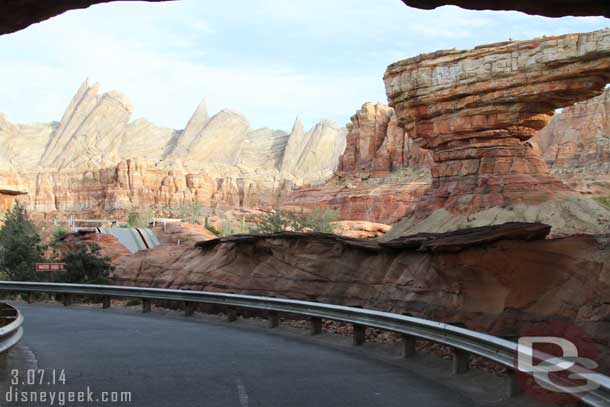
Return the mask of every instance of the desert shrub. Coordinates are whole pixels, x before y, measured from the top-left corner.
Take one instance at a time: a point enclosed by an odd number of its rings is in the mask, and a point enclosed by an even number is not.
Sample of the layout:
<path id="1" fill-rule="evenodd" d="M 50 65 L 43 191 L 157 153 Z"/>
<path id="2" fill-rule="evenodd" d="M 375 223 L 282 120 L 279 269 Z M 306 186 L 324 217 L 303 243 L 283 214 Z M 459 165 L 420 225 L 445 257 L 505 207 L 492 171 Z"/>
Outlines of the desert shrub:
<path id="1" fill-rule="evenodd" d="M 199 218 L 201 215 L 203 207 L 199 202 L 193 202 L 193 203 L 186 205 L 181 206 L 178 210 L 179 217 L 186 221 L 190 223 L 195 224 L 199 223 Z"/>
<path id="2" fill-rule="evenodd" d="M 303 212 L 299 213 L 274 209 L 264 216 L 260 218 L 255 230 L 256 233 L 275 233 L 284 231 L 334 233 L 333 223 L 337 220 L 337 215 L 336 211 L 327 209 L 317 209 L 309 214 Z"/>
<path id="3" fill-rule="evenodd" d="M 109 277 L 113 267 L 110 262 L 110 258 L 101 255 L 100 248 L 97 244 L 91 243 L 79 243 L 75 249 L 71 250 L 63 256 L 62 260 L 65 264 L 65 271 L 58 273 L 56 281 L 67 283 L 88 284 L 108 284 L 110 281 Z"/>
<path id="4" fill-rule="evenodd" d="M 205 219 L 205 223 L 204 225 L 207 230 L 211 232 L 217 236 L 221 236 L 221 232 L 213 226 L 209 224 L 208 218 L 206 215 Z"/>
<path id="5" fill-rule="evenodd" d="M 18 202 L 13 208 L 5 213 L 4 222 L 0 230 L 0 272 L 10 280 L 23 281 L 39 281 L 44 275 L 35 272 L 35 263 L 41 262 L 45 262 L 44 253 L 46 248 L 41 242 L 40 236 L 35 226 L 29 219 L 26 209 Z"/>
<path id="6" fill-rule="evenodd" d="M 597 200 L 596 201 L 605 206 L 610 208 L 610 197 L 598 197 L 593 199 Z"/>
<path id="7" fill-rule="evenodd" d="M 337 222 L 338 215 L 337 211 L 329 209 L 325 209 L 317 208 L 313 212 L 302 217 L 301 221 L 305 229 L 309 231 L 323 233 L 334 233 L 334 229 L 333 222 Z"/>
<path id="8" fill-rule="evenodd" d="M 127 226 L 133 228 L 137 227 L 141 228 L 145 228 L 149 227 L 150 222 L 152 221 L 154 216 L 154 212 L 152 208 L 149 208 L 141 212 L 130 212 L 128 215 Z"/>

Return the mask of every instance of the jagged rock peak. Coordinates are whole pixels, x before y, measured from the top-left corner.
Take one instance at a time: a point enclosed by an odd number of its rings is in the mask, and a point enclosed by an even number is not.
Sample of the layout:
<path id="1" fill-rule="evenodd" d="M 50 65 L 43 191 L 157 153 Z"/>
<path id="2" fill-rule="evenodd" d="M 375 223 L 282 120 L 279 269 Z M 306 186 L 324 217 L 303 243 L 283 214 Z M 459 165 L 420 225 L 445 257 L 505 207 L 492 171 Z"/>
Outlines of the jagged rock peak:
<path id="1" fill-rule="evenodd" d="M 86 79 L 72 99 L 57 128 L 53 133 L 41 159 L 41 165 L 46 167 L 61 168 L 95 167 L 118 162 L 118 149 L 133 111 L 133 107 L 127 96 L 117 91 L 112 91 L 99 95 L 100 86 L 98 82 L 90 86 Z"/>
<path id="2" fill-rule="evenodd" d="M 176 148 L 176 153 L 179 155 L 185 153 L 193 142 L 203 131 L 209 120 L 208 107 L 208 101 L 207 97 L 204 97 L 193 113 L 179 139 Z"/>

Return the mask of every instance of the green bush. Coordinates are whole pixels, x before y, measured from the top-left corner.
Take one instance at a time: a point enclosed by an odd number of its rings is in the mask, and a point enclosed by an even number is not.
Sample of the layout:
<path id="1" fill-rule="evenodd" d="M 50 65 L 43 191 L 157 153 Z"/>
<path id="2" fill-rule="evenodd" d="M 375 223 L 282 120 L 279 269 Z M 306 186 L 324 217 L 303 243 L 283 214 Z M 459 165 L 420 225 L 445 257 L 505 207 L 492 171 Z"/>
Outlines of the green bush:
<path id="1" fill-rule="evenodd" d="M 64 228 L 60 226 L 55 226 L 53 229 L 51 239 L 50 246 L 55 249 L 59 247 L 61 245 L 61 241 L 69 232 Z"/>
<path id="2" fill-rule="evenodd" d="M 92 243 L 79 243 L 76 248 L 70 251 L 64 255 L 62 260 L 65 264 L 65 271 L 58 273 L 56 281 L 67 283 L 86 284 L 108 284 L 110 281 L 109 277 L 113 267 L 110 262 L 110 258 L 101 255 L 99 245 Z"/>
<path id="3" fill-rule="evenodd" d="M 127 223 L 128 227 L 134 228 L 138 227 L 139 228 L 145 228 L 149 227 L 150 222 L 153 220 L 154 214 L 153 210 L 150 208 L 142 212 L 132 212 L 128 214 L 128 218 Z"/>
<path id="4" fill-rule="evenodd" d="M 610 197 L 598 197 L 593 199 L 597 200 L 596 201 L 605 206 L 610 208 Z"/>
<path id="5" fill-rule="evenodd" d="M 305 232 L 335 233 L 332 223 L 337 220 L 337 215 L 336 211 L 327 209 L 316 209 L 310 214 L 290 212 L 277 209 L 273 209 L 259 220 L 256 229 L 256 233 L 274 233 L 286 231 Z"/>
<path id="6" fill-rule="evenodd" d="M 338 217 L 337 211 L 334 210 L 317 208 L 310 214 L 305 215 L 302 219 L 302 222 L 306 230 L 314 232 L 325 233 L 334 233 L 334 229 L 333 222 L 336 222 Z"/>
<path id="7" fill-rule="evenodd" d="M 207 230 L 211 232 L 217 236 L 221 236 L 221 232 L 213 226 L 209 224 L 208 218 L 206 215 L 205 219 L 205 223 L 204 225 Z"/>
<path id="8" fill-rule="evenodd" d="M 0 272 L 10 280 L 23 281 L 39 281 L 44 275 L 35 271 L 35 264 L 39 262 L 46 262 L 44 255 L 46 248 L 41 242 L 40 236 L 35 226 L 29 219 L 26 209 L 18 202 L 11 210 L 6 212 L 3 225 L 0 229 Z"/>

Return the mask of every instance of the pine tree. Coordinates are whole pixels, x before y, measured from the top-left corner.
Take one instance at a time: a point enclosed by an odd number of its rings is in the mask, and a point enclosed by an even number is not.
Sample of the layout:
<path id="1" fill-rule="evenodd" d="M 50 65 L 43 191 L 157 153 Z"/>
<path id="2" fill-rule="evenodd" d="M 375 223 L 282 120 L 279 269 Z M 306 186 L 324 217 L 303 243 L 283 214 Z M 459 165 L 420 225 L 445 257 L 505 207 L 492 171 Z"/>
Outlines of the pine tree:
<path id="1" fill-rule="evenodd" d="M 39 280 L 41 276 L 35 272 L 35 263 L 45 261 L 44 254 L 45 250 L 45 246 L 41 243 L 41 239 L 34 224 L 29 220 L 27 212 L 24 206 L 18 202 L 12 209 L 6 212 L 3 225 L 0 229 L 0 272 L 10 280 L 23 281 L 34 281 Z"/>

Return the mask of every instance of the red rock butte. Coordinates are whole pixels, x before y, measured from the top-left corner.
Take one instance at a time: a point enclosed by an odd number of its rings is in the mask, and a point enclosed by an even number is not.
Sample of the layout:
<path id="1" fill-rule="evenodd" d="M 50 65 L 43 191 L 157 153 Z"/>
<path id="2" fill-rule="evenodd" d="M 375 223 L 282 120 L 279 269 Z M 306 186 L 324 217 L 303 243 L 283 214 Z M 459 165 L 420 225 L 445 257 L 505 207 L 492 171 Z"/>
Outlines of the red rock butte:
<path id="1" fill-rule="evenodd" d="M 557 193 L 569 191 L 558 179 L 550 175 L 540 155 L 528 140 L 547 125 L 557 109 L 600 95 L 610 80 L 610 29 L 584 34 L 573 34 L 523 41 L 505 42 L 482 46 L 469 50 L 447 50 L 422 55 L 395 63 L 388 67 L 384 79 L 390 104 L 395 109 L 399 124 L 420 147 L 431 150 L 434 162 L 432 170 L 433 186 L 416 210 L 416 217 L 425 217 L 436 209 L 443 208 L 453 213 L 472 213 L 494 207 L 520 203 L 536 205 L 551 199 Z"/>

